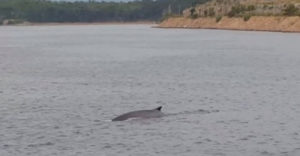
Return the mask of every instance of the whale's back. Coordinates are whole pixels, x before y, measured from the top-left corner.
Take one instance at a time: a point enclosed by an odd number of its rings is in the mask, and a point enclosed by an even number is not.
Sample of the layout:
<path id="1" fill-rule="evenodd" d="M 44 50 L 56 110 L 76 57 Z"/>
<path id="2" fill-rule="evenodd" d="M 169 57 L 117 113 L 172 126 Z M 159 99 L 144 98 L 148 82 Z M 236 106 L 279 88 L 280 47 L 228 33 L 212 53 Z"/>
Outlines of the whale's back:
<path id="1" fill-rule="evenodd" d="M 151 118 L 162 117 L 164 114 L 160 111 L 161 109 L 161 107 L 158 107 L 158 108 L 151 110 L 142 110 L 129 112 L 121 115 L 111 120 L 114 121 L 122 121 L 126 120 L 130 118 Z"/>

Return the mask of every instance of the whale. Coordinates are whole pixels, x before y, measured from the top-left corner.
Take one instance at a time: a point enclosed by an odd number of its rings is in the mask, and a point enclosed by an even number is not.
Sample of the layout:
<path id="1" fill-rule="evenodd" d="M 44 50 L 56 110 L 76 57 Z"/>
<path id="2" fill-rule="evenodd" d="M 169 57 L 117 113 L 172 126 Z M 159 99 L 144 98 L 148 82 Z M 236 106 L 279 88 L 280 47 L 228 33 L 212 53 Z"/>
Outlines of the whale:
<path id="1" fill-rule="evenodd" d="M 156 118 L 164 116 L 164 113 L 161 112 L 162 106 L 160 106 L 154 109 L 148 110 L 141 110 L 133 111 L 123 114 L 112 119 L 112 121 L 122 121 L 127 120 L 133 118 Z"/>

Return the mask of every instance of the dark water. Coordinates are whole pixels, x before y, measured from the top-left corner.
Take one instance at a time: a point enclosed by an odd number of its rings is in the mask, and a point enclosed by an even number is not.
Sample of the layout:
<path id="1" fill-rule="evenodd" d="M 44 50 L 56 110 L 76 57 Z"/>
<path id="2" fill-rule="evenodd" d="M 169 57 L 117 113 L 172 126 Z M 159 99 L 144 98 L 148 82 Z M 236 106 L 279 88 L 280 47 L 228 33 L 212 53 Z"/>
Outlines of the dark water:
<path id="1" fill-rule="evenodd" d="M 148 25 L 85 25 L 83 26 L 36 26 L 0 27 L 0 156 L 53 156 L 114 156 L 118 155 L 145 156 L 193 156 L 197 155 L 210 156 L 270 156 L 300 156 L 300 34 L 208 30 L 192 30 L 158 29 L 152 28 Z M 146 120 L 133 120 L 122 122 L 110 122 L 110 120 L 120 114 L 134 110 L 154 108 L 161 105 L 165 113 L 176 115 Z"/>

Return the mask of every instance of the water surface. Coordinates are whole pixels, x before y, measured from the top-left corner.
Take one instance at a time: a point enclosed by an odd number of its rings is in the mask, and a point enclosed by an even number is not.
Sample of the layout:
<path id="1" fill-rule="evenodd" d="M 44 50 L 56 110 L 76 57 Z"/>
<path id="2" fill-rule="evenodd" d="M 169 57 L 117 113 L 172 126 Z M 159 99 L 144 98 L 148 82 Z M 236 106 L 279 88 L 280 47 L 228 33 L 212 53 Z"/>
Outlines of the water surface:
<path id="1" fill-rule="evenodd" d="M 147 25 L 95 25 L 65 26 L 36 26 L 0 27 L 0 156 L 53 156 L 114 156 L 118 155 L 145 156 L 193 156 L 197 155 L 210 156 L 270 156 L 300 156 L 300 48 L 300 34 L 209 30 L 157 29 Z M 110 122 L 112 118 L 129 111 L 143 109 L 151 109 L 161 105 L 165 113 L 176 114 L 160 118 L 145 120 L 133 120 L 122 122 Z"/>

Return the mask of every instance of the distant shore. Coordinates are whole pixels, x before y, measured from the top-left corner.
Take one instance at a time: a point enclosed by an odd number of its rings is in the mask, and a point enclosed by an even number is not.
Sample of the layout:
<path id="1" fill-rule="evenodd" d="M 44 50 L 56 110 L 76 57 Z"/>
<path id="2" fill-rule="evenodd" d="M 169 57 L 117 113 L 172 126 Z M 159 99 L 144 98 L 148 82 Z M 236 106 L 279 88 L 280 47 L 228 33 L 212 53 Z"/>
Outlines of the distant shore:
<path id="1" fill-rule="evenodd" d="M 209 18 L 211 17 L 203 18 L 198 18 L 194 19 L 182 17 L 178 17 L 170 18 L 166 20 L 159 24 L 158 28 L 175 28 L 198 29 L 215 29 L 234 30 L 255 31 L 259 31 L 282 32 L 295 32 L 300 33 L 300 16 L 285 17 L 283 16 L 255 16 L 250 18 L 250 19 L 246 21 L 242 18 L 235 18 L 223 17 L 220 21 L 216 21 L 216 18 Z"/>
<path id="2" fill-rule="evenodd" d="M 138 21 L 136 22 L 49 22 L 41 23 L 31 22 L 27 22 L 16 24 L 12 24 L 0 25 L 1 26 L 51 26 L 68 25 L 130 25 L 147 24 L 151 25 L 154 24 L 158 24 L 154 21 Z"/>

